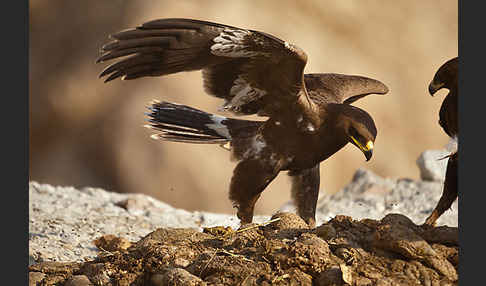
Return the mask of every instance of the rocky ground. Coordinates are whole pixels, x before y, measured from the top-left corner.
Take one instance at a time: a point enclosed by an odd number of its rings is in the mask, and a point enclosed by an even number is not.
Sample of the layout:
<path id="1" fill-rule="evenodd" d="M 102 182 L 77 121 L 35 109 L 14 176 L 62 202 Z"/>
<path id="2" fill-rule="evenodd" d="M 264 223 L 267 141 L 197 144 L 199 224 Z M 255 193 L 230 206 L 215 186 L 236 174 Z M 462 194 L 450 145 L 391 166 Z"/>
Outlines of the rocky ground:
<path id="1" fill-rule="evenodd" d="M 292 213 L 293 205 L 287 204 L 273 216 L 257 216 L 254 224 L 241 227 L 234 215 L 193 212 L 178 209 L 141 194 L 120 194 L 94 188 L 55 187 L 34 182 L 29 183 L 29 276 L 31 285 L 298 285 L 458 285 L 458 255 L 457 202 L 438 220 L 438 228 L 424 228 L 419 226 L 433 209 L 441 194 L 446 160 L 436 160 L 447 152 L 443 150 L 431 150 L 423 153 L 417 161 L 422 179 L 417 181 L 404 178 L 384 178 L 363 169 L 357 171 L 351 183 L 334 195 L 322 194 L 318 205 L 317 228 L 309 229 L 301 219 Z"/>

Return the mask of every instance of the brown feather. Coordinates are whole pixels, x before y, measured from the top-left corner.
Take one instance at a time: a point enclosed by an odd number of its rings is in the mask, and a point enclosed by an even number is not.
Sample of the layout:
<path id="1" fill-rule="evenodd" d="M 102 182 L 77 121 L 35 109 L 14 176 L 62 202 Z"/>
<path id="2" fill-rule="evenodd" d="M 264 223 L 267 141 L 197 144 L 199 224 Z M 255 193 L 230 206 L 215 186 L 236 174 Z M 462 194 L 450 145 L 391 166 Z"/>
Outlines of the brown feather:
<path id="1" fill-rule="evenodd" d="M 330 103 L 342 103 L 349 104 L 370 94 L 386 94 L 388 91 L 388 87 L 380 81 L 370 78 L 361 76 L 330 73 L 323 74 L 305 74 L 305 84 L 310 96 L 315 102 Z"/>
<path id="2" fill-rule="evenodd" d="M 145 23 L 138 27 L 113 34 L 111 38 L 115 40 L 103 46 L 102 53 L 97 62 L 116 60 L 101 72 L 100 77 L 107 77 L 105 82 L 120 77 L 127 80 L 147 76 L 159 76 L 185 71 L 202 70 L 205 93 L 225 100 L 224 107 L 235 114 L 256 114 L 270 117 L 265 121 L 254 121 L 228 118 L 204 112 L 191 107 L 165 102 L 153 102 L 149 108 L 148 127 L 159 132 L 154 138 L 168 141 L 192 143 L 229 143 L 232 158 L 238 160 L 230 185 L 230 198 L 238 209 L 237 214 L 243 224 L 252 221 L 255 203 L 263 190 L 281 171 L 289 171 L 292 178 L 292 193 L 298 209 L 298 214 L 312 226 L 315 222 L 315 208 L 319 191 L 319 163 L 330 157 L 350 142 L 362 151 L 368 161 L 371 157 L 377 130 L 372 117 L 365 111 L 349 104 L 371 93 L 384 94 L 389 90 L 382 82 L 365 77 L 334 74 L 303 74 L 308 57 L 302 49 L 266 33 L 214 23 L 189 19 L 161 19 Z"/>
<path id="3" fill-rule="evenodd" d="M 106 82 L 120 77 L 126 80 L 147 76 L 159 76 L 184 71 L 203 70 L 204 88 L 211 95 L 225 99 L 226 109 L 236 114 L 270 114 L 275 112 L 274 101 L 278 109 L 291 108 L 297 101 L 298 97 L 305 93 L 299 92 L 304 88 L 302 83 L 303 71 L 307 58 L 302 50 L 266 33 L 198 20 L 173 18 L 154 20 L 132 29 L 125 30 L 111 35 L 114 40 L 104 45 L 102 49 L 103 54 L 98 58 L 97 62 L 117 60 L 101 72 L 100 77 L 107 77 Z"/>
<path id="4" fill-rule="evenodd" d="M 453 138 L 458 136 L 458 57 L 454 57 L 446 62 L 438 69 L 429 85 L 429 92 L 432 96 L 439 90 L 443 88 L 450 89 L 442 103 L 439 113 L 439 124 L 447 135 Z M 450 208 L 452 204 L 458 196 L 458 173 L 458 150 L 449 155 L 446 172 L 443 190 L 441 197 L 435 208 L 423 224 L 431 226 L 435 225 L 437 220 L 446 210 Z"/>
<path id="5" fill-rule="evenodd" d="M 437 71 L 429 85 L 429 91 L 432 96 L 439 90 L 443 88 L 449 89 L 449 91 L 442 103 L 439 113 L 439 123 L 440 125 L 448 136 L 453 137 L 458 135 L 458 62 L 458 57 L 455 57 L 444 63 Z"/>

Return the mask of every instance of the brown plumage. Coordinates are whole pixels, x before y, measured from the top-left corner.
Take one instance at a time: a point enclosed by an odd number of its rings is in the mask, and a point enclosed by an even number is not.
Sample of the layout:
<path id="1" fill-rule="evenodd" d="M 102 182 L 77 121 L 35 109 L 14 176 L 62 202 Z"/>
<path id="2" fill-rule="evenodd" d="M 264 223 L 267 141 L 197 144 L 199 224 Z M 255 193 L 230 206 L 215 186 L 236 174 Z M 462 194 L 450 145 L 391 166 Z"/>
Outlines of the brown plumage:
<path id="1" fill-rule="evenodd" d="M 439 113 L 439 124 L 447 135 L 452 138 L 458 141 L 458 107 L 457 103 L 458 97 L 458 56 L 444 63 L 438 70 L 429 86 L 429 92 L 432 96 L 440 89 L 445 88 L 449 91 L 441 106 Z M 434 225 L 439 217 L 443 214 L 445 210 L 449 209 L 454 201 L 458 196 L 457 176 L 458 166 L 458 155 L 457 150 L 453 150 L 448 160 L 443 191 L 442 195 L 437 205 L 425 222 L 425 225 Z"/>
<path id="2" fill-rule="evenodd" d="M 319 189 L 319 164 L 350 142 L 363 152 L 367 160 L 371 158 L 377 131 L 373 120 L 367 112 L 349 104 L 369 94 L 385 94 L 389 89 L 381 82 L 367 77 L 337 74 L 303 74 L 307 56 L 299 47 L 262 32 L 238 28 L 220 24 L 189 19 L 162 19 L 145 23 L 139 27 L 113 34 L 114 41 L 104 45 L 98 62 L 118 59 L 99 75 L 109 81 L 117 78 L 130 79 L 147 76 L 160 76 L 183 71 L 202 70 L 205 91 L 210 95 L 224 99 L 223 109 L 237 115 L 255 114 L 268 117 L 267 121 L 255 121 L 236 119 L 210 114 L 187 106 L 171 103 L 154 101 L 149 108 L 149 127 L 158 131 L 152 137 L 169 141 L 197 143 L 217 143 L 230 150 L 232 158 L 238 162 L 234 170 L 230 185 L 230 198 L 238 210 L 237 214 L 242 223 L 251 223 L 253 215 L 254 206 L 262 191 L 282 171 L 289 171 L 292 184 L 292 195 L 299 215 L 313 227 L 315 223 L 315 210 Z"/>
<path id="3" fill-rule="evenodd" d="M 439 124 L 447 135 L 452 138 L 458 135 L 458 88 L 458 57 L 451 59 L 446 62 L 439 68 L 429 86 L 429 93 L 433 96 L 439 89 L 445 88 L 449 90 L 449 92 L 444 99 L 439 112 Z"/>

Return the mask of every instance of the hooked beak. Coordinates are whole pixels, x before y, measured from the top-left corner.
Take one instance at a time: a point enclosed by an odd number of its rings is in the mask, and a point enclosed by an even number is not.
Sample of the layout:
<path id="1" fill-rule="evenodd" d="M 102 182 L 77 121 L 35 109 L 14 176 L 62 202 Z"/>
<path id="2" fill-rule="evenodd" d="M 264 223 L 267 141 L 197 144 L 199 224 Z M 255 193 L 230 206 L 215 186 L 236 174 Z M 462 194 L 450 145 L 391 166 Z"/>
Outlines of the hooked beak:
<path id="1" fill-rule="evenodd" d="M 433 81 L 429 84 L 429 87 L 428 87 L 430 95 L 432 96 L 439 90 L 444 87 L 444 83 L 437 83 Z"/>
<path id="2" fill-rule="evenodd" d="M 356 146 L 362 151 L 366 158 L 366 161 L 369 161 L 371 158 L 373 154 L 373 143 L 372 141 L 368 141 L 365 146 L 362 144 L 352 136 L 349 137 L 352 139 L 352 143 Z"/>
<path id="3" fill-rule="evenodd" d="M 373 149 L 371 149 L 367 151 L 363 151 L 364 154 L 366 158 L 366 161 L 369 161 L 371 158 L 373 153 Z"/>

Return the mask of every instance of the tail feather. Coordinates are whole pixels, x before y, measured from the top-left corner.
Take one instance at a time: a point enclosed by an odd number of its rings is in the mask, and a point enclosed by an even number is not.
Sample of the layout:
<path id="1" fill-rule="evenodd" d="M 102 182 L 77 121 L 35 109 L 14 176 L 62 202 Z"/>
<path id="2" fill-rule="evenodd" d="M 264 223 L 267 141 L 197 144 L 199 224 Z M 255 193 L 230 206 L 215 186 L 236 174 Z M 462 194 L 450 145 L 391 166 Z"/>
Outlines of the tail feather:
<path id="1" fill-rule="evenodd" d="M 150 118 L 146 120 L 150 123 L 145 126 L 160 132 L 151 136 L 153 138 L 176 142 L 203 143 L 225 143 L 231 141 L 230 130 L 226 124 L 232 119 L 207 113 L 187 106 L 173 103 L 153 101 L 148 108 L 151 112 L 145 114 Z"/>

